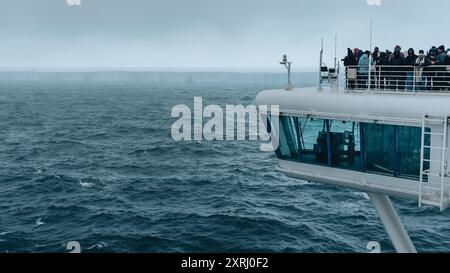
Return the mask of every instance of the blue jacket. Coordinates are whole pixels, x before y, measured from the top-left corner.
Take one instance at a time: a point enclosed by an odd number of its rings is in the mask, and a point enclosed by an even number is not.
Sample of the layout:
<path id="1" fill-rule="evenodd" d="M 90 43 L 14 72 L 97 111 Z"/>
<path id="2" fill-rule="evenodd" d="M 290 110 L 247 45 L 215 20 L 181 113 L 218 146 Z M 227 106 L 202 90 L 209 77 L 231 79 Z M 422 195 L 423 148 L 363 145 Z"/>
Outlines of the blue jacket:
<path id="1" fill-rule="evenodd" d="M 359 62 L 358 64 L 359 68 L 358 70 L 360 74 L 369 74 L 369 56 L 366 54 L 364 54 L 364 55 L 360 57 Z"/>

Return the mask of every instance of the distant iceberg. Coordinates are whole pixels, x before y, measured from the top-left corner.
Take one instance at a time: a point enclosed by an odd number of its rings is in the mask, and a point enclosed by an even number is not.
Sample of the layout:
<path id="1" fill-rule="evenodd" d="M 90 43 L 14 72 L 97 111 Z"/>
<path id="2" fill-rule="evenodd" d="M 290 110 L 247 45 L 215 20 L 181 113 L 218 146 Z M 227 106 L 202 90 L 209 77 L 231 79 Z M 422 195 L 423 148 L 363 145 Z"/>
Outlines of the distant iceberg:
<path id="1" fill-rule="evenodd" d="M 287 82 L 286 73 L 254 72 L 256 73 L 248 72 L 151 72 L 127 72 L 115 71 L 77 72 L 44 72 L 28 71 L 20 72 L 14 71 L 12 72 L 0 72 L 0 81 L 41 82 L 165 82 L 188 83 L 221 83 L 268 84 L 276 84 L 281 86 Z M 300 86 L 312 86 L 317 85 L 318 78 L 317 73 L 311 72 L 297 72 L 292 75 L 294 85 Z"/>

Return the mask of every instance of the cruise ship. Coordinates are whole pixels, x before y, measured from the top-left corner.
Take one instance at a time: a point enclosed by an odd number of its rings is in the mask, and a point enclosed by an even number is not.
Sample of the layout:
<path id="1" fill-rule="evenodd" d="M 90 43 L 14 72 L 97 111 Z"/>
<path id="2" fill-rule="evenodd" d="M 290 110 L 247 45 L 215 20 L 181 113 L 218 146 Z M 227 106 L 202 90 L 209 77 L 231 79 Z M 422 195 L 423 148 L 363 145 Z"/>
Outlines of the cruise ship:
<path id="1" fill-rule="evenodd" d="M 338 62 L 332 69 L 321 63 L 317 87 L 309 88 L 294 88 L 289 80 L 286 88 L 262 91 L 257 96 L 256 101 L 257 105 L 279 105 L 280 114 L 263 117 L 267 122 L 267 128 L 271 136 L 279 163 L 277 169 L 289 177 L 347 188 L 368 193 L 397 252 L 413 254 L 416 250 L 392 205 L 390 197 L 404 198 L 417 201 L 419 206 L 434 206 L 443 211 L 450 206 L 450 181 L 448 163 L 450 100 L 450 93 L 444 87 L 450 85 L 444 72 L 448 68 L 436 66 L 418 74 L 420 67 L 368 66 L 369 76 L 358 78 L 361 67 L 346 67 L 345 76 L 339 75 L 340 66 Z M 286 65 L 289 74 L 291 64 L 285 55 L 281 64 Z"/>

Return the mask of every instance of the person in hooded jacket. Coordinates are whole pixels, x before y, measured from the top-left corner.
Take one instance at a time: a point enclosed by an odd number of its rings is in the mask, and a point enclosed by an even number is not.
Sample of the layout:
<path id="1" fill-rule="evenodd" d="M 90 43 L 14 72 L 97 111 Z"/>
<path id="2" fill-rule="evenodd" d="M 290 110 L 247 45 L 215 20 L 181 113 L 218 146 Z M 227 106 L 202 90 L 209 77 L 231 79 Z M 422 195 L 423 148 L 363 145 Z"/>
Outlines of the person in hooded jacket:
<path id="1" fill-rule="evenodd" d="M 401 47 L 397 45 L 394 50 L 389 59 L 388 64 L 390 67 L 388 68 L 390 80 L 390 88 L 393 89 L 404 89 L 405 85 L 405 74 L 403 70 L 404 61 L 405 59 L 402 52 L 401 51 Z"/>
<path id="2" fill-rule="evenodd" d="M 386 71 L 386 67 L 388 64 L 388 57 L 386 53 L 387 52 L 381 52 L 376 64 L 378 66 L 379 80 L 379 85 L 380 89 L 385 89 L 388 84 L 388 79 Z"/>
<path id="3" fill-rule="evenodd" d="M 380 52 L 379 47 L 375 47 L 374 50 L 374 52 L 372 54 L 372 60 L 375 62 L 373 63 L 377 63 L 380 56 Z"/>
<path id="4" fill-rule="evenodd" d="M 447 56 L 444 45 L 441 45 L 437 50 L 436 61 L 435 65 L 437 65 L 437 67 L 435 67 L 436 75 L 436 85 L 434 89 L 437 90 L 443 90 L 447 89 L 448 85 L 447 72 L 447 68 L 445 67 L 445 63 Z"/>
<path id="5" fill-rule="evenodd" d="M 414 66 L 416 63 L 418 57 L 415 53 L 414 49 L 410 48 L 407 53 L 407 56 L 404 61 L 404 70 L 406 73 L 406 84 L 407 90 L 412 91 L 414 87 Z"/>
<path id="6" fill-rule="evenodd" d="M 427 55 L 427 57 L 430 63 L 430 66 L 426 67 L 424 70 L 424 75 L 425 73 L 427 79 L 426 84 L 426 89 L 429 90 L 438 90 L 434 87 L 438 84 L 436 84 L 437 80 L 437 74 L 435 66 L 437 61 L 436 60 L 437 49 L 434 45 L 429 51 Z"/>
<path id="7" fill-rule="evenodd" d="M 370 51 L 366 51 L 360 58 L 358 64 L 358 88 L 363 89 L 367 89 L 368 87 L 368 77 L 369 71 L 370 55 Z"/>
<path id="8" fill-rule="evenodd" d="M 447 56 L 447 54 L 445 50 L 445 46 L 443 45 L 441 45 L 437 50 L 436 61 L 437 59 L 437 64 L 440 65 L 438 64 L 442 64 L 444 63 Z"/>
<path id="9" fill-rule="evenodd" d="M 371 81 L 371 85 L 373 89 L 374 88 L 379 80 L 380 72 L 380 68 L 378 64 L 380 56 L 380 52 L 379 47 L 375 47 L 373 52 L 372 55 L 372 61 L 375 66 L 374 65 L 373 71 L 375 75 L 372 79 Z"/>
<path id="10" fill-rule="evenodd" d="M 353 52 L 349 47 L 348 49 L 347 56 L 343 59 L 344 63 L 345 68 L 346 66 L 346 70 L 347 88 L 349 89 L 353 89 L 356 87 L 356 83 L 355 79 L 349 79 L 349 69 L 356 69 L 357 63 L 356 57 Z"/>
<path id="11" fill-rule="evenodd" d="M 425 86 L 427 78 L 427 75 L 426 70 L 431 64 L 430 60 L 428 58 L 425 54 L 423 50 L 420 50 L 417 58 L 414 65 L 415 67 L 414 73 L 415 73 L 414 77 L 415 81 L 416 90 L 423 91 L 425 90 Z"/>
<path id="12" fill-rule="evenodd" d="M 419 56 L 415 54 L 415 50 L 412 48 L 411 47 L 408 51 L 408 54 L 404 61 L 404 65 L 409 67 L 408 68 L 406 71 L 408 71 L 413 70 L 408 66 L 413 66 L 415 64 L 418 57 Z"/>
<path id="13" fill-rule="evenodd" d="M 445 70 L 446 78 L 445 76 L 446 88 L 444 89 L 449 90 L 450 90 L 450 49 L 447 49 L 447 55 L 444 61 L 445 68 L 446 72 Z"/>
<path id="14" fill-rule="evenodd" d="M 344 66 L 353 66 L 357 65 L 357 61 L 355 56 L 351 49 L 349 47 L 347 50 L 347 54 L 345 58 L 344 59 Z"/>
<path id="15" fill-rule="evenodd" d="M 353 51 L 354 55 L 356 59 L 357 64 L 359 61 L 360 55 L 359 55 L 361 51 L 361 50 L 358 49 L 360 48 L 354 48 Z"/>

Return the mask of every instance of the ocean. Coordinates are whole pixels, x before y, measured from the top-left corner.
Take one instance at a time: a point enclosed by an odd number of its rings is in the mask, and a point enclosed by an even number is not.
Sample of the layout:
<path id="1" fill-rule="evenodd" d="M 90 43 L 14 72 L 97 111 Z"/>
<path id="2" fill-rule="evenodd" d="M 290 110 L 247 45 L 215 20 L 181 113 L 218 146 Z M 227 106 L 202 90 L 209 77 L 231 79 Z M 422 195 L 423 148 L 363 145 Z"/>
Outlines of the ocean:
<path id="1" fill-rule="evenodd" d="M 193 107 L 193 97 L 202 96 L 204 105 L 253 104 L 257 92 L 270 88 L 278 88 L 282 78 L 260 77 L 253 82 L 246 77 L 233 75 L 234 79 L 226 80 L 230 76 L 203 77 L 204 81 L 193 79 L 170 81 L 170 74 L 167 78 L 150 81 L 128 79 L 119 81 L 104 79 L 40 79 L 22 77 L 0 81 L 0 252 L 68 252 L 65 245 L 72 241 L 79 242 L 82 252 L 281 252 L 367 252 L 368 241 L 379 241 L 383 252 L 394 252 L 367 194 L 288 178 L 275 170 L 277 163 L 275 154 L 261 152 L 257 141 L 205 141 L 175 142 L 171 136 L 171 126 L 177 120 L 171 117 L 171 108 L 179 103 Z M 394 199 L 395 205 L 419 252 L 446 252 L 450 250 L 450 213 L 427 207 L 418 209 L 417 203 Z M 315 79 L 295 84 L 309 87 Z"/>

